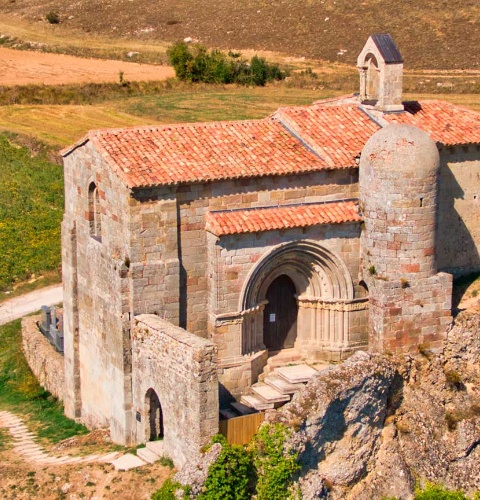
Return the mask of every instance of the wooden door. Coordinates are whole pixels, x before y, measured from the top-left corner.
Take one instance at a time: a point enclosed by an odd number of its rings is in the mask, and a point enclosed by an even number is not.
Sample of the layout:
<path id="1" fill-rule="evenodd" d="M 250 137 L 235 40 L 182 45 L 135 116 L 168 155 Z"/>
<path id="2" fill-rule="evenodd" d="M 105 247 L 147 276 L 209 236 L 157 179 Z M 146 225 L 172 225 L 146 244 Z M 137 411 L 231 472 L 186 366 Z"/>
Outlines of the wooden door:
<path id="1" fill-rule="evenodd" d="M 266 299 L 269 303 L 265 306 L 264 313 L 264 343 L 267 349 L 272 350 L 276 350 L 293 347 L 297 334 L 297 323 L 298 307 L 296 297 L 296 289 L 294 284 L 290 278 L 286 275 L 281 275 L 274 280 L 270 285 L 266 294 Z"/>

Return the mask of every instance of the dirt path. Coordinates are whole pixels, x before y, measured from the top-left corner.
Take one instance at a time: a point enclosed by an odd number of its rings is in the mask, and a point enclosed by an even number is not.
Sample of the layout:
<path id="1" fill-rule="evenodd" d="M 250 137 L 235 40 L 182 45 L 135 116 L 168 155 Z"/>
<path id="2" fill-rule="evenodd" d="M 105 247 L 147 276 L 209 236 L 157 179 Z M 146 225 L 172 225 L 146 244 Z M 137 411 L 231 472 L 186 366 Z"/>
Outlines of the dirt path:
<path id="1" fill-rule="evenodd" d="M 162 80 L 174 76 L 173 68 L 110 60 L 86 59 L 64 55 L 15 50 L 0 47 L 0 85 L 48 84 L 46 85 L 93 82 L 119 82 L 119 75 L 121 70 L 125 81 L 135 81 Z"/>
<path id="2" fill-rule="evenodd" d="M 0 325 L 4 324 L 39 310 L 42 305 L 53 305 L 62 302 L 63 298 L 63 292 L 62 285 L 54 285 L 49 287 L 43 288 L 17 297 L 6 301 L 0 304 Z"/>

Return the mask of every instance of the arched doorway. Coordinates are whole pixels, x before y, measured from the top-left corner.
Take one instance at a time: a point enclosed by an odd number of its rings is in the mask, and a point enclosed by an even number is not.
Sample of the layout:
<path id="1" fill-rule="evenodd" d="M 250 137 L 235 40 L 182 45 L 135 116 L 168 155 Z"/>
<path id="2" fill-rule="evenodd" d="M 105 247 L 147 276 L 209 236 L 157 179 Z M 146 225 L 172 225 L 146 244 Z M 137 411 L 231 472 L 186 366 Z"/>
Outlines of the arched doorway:
<path id="1" fill-rule="evenodd" d="M 269 350 L 277 350 L 293 347 L 297 336 L 297 319 L 298 313 L 297 296 L 297 291 L 294 283 L 286 274 L 282 274 L 273 280 L 269 286 L 266 293 L 266 299 L 267 303 L 264 310 L 264 341 L 265 347 Z"/>
<path id="2" fill-rule="evenodd" d="M 241 299 L 242 323 L 241 354 L 251 354 L 266 348 L 270 351 L 294 347 L 309 356 L 329 350 L 345 351 L 351 347 L 350 332 L 356 333 L 350 325 L 355 325 L 350 316 L 352 311 L 365 308 L 363 304 L 356 305 L 355 291 L 349 271 L 343 260 L 332 251 L 316 242 L 301 240 L 280 245 L 264 256 L 257 264 L 246 281 Z M 278 319 L 287 326 L 279 329 Z M 277 309 L 273 309 L 272 302 Z"/>
<path id="3" fill-rule="evenodd" d="M 147 419 L 148 418 L 146 429 L 146 440 L 151 441 L 162 439 L 164 436 L 163 415 L 160 401 L 156 392 L 151 387 L 146 394 Z"/>

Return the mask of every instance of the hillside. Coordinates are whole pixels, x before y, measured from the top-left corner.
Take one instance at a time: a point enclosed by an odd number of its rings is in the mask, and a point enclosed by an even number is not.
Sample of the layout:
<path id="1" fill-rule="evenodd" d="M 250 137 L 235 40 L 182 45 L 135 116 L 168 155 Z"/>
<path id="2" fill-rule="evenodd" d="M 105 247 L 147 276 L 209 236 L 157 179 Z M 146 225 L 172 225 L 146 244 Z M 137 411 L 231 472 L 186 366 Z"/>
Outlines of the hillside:
<path id="1" fill-rule="evenodd" d="M 49 29 L 66 32 L 79 30 L 89 36 L 96 34 L 146 41 L 173 41 L 187 37 L 198 39 L 207 46 L 223 48 L 267 50 L 288 54 L 353 64 L 368 35 L 375 32 L 389 32 L 397 42 L 409 68 L 452 69 L 480 69 L 480 5 L 478 0 L 426 0 L 422 2 L 406 0 L 400 3 L 389 0 L 366 0 L 358 3 L 347 0 L 273 0 L 269 2 L 254 0 L 205 0 L 191 1 L 165 0 L 161 2 L 151 2 L 147 0 L 85 0 L 78 2 L 59 0 L 45 0 L 34 2 L 27 0 L 0 0 L 0 11 L 5 14 L 19 16 L 29 21 L 43 21 L 47 13 L 54 11 L 60 15 L 61 24 L 49 25 Z"/>

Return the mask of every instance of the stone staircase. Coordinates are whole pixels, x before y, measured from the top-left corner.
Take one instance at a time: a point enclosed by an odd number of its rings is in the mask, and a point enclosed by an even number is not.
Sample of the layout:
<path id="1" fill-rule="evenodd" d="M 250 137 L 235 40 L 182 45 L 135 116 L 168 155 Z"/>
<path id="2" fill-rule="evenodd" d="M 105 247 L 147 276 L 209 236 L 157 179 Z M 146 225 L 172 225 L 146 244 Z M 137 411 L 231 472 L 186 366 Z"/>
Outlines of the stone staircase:
<path id="1" fill-rule="evenodd" d="M 160 458 L 164 456 L 164 449 L 162 441 L 150 441 L 146 442 L 146 446 L 142 448 L 137 448 L 137 456 L 145 462 L 149 463 L 153 463 L 160 459 Z"/>
<path id="2" fill-rule="evenodd" d="M 290 400 L 293 395 L 304 387 L 304 386 L 318 370 L 327 368 L 327 365 L 322 365 L 315 368 L 305 364 L 273 367 L 268 373 L 263 375 L 263 380 L 251 386 L 250 394 L 243 395 L 240 402 L 248 407 L 257 411 L 261 411 L 278 408 Z"/>

